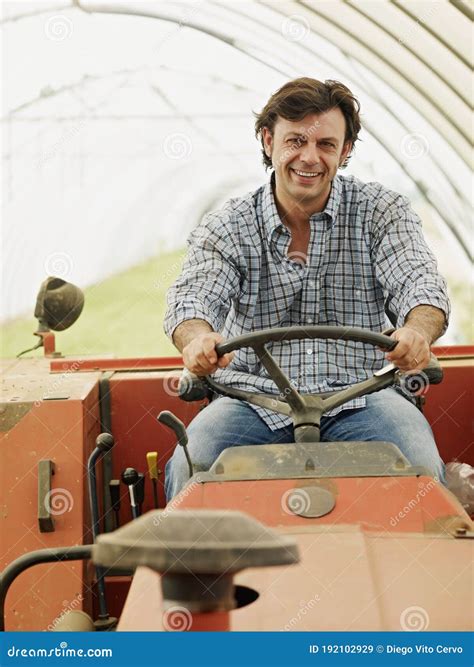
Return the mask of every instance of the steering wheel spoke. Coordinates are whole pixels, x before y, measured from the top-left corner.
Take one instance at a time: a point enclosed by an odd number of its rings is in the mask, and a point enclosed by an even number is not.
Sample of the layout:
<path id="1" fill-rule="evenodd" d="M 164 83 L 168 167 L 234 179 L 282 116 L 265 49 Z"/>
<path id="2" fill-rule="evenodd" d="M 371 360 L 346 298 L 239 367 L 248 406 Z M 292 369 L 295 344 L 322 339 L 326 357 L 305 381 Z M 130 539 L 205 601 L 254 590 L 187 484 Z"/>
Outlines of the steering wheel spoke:
<path id="1" fill-rule="evenodd" d="M 378 347 L 388 352 L 397 345 L 397 341 L 384 334 L 357 328 L 326 326 L 314 326 L 308 327 L 299 326 L 262 330 L 238 336 L 216 346 L 218 358 L 229 352 L 246 347 L 252 348 L 280 392 L 280 395 L 261 394 L 234 388 L 215 382 L 209 375 L 206 379 L 207 384 L 218 393 L 244 400 L 256 405 L 290 416 L 293 420 L 295 431 L 295 441 L 319 440 L 320 421 L 323 414 L 355 398 L 375 392 L 392 385 L 398 369 L 393 365 L 384 367 L 372 377 L 347 388 L 319 394 L 300 394 L 291 383 L 274 358 L 265 346 L 270 341 L 277 342 L 306 339 L 329 339 L 360 342 Z"/>
<path id="2" fill-rule="evenodd" d="M 304 409 L 305 405 L 303 397 L 297 391 L 283 372 L 267 348 L 264 345 L 260 344 L 253 347 L 254 350 L 262 364 L 269 374 L 271 378 L 275 383 L 287 402 L 293 410 L 300 410 Z"/>
<path id="3" fill-rule="evenodd" d="M 276 411 L 291 417 L 291 408 L 286 402 L 279 399 L 277 395 L 253 392 L 229 386 L 216 382 L 211 376 L 207 376 L 204 381 L 215 393 L 246 401 L 255 405 Z"/>
<path id="4" fill-rule="evenodd" d="M 345 389 L 335 392 L 334 395 L 323 399 L 324 412 L 334 409 L 347 402 L 356 398 L 376 392 L 388 387 L 394 383 L 394 377 L 398 368 L 394 367 L 382 375 L 376 375 L 366 380 L 357 383 Z"/>

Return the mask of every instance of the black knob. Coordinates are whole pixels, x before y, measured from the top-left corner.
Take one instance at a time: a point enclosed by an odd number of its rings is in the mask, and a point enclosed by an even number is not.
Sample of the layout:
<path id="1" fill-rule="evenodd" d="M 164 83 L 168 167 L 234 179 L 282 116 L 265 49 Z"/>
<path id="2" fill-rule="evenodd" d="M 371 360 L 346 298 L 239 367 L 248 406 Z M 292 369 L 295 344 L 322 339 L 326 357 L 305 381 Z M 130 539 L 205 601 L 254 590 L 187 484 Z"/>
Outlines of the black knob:
<path id="1" fill-rule="evenodd" d="M 139 476 L 137 472 L 134 468 L 126 468 L 123 472 L 121 476 L 122 482 L 128 486 L 130 486 L 135 485 L 139 478 Z"/>
<path id="2" fill-rule="evenodd" d="M 100 433 L 96 439 L 96 447 L 100 449 L 104 453 L 110 451 L 114 445 L 114 439 L 112 435 L 108 433 Z"/>

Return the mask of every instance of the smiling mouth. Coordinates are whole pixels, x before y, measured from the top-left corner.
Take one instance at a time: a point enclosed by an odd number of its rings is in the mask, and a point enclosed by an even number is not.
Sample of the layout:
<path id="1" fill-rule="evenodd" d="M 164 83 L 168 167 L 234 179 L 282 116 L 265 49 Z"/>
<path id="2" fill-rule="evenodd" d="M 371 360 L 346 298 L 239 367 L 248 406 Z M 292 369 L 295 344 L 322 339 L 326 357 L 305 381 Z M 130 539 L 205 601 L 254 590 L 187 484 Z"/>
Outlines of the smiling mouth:
<path id="1" fill-rule="evenodd" d="M 323 172 L 308 172 L 299 170 L 292 168 L 291 168 L 294 173 L 300 177 L 307 178 L 311 178 L 313 179 L 317 177 L 322 175 Z"/>

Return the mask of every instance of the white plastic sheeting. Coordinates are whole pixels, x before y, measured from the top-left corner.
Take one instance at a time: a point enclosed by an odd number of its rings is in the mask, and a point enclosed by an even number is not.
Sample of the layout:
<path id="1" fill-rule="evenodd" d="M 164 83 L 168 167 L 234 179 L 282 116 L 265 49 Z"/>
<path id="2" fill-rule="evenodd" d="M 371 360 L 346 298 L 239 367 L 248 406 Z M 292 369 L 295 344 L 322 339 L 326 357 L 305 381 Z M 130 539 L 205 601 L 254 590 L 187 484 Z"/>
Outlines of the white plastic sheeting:
<path id="1" fill-rule="evenodd" d="M 2 118 L 4 218 L 2 318 L 11 317 L 32 307 L 38 285 L 47 273 L 56 273 L 85 287 L 162 251 L 182 246 L 186 235 L 206 209 L 232 194 L 256 187 L 266 178 L 253 134 L 252 110 L 259 110 L 271 93 L 291 77 L 339 78 L 352 88 L 362 102 L 364 132 L 348 171 L 366 179 L 378 180 L 410 196 L 425 221 L 426 233 L 445 273 L 456 272 L 458 280 L 469 280 L 471 199 L 469 124 L 471 99 L 469 57 L 470 24 L 468 3 L 363 1 L 303 2 L 206 1 L 100 2 L 4 2 L 2 23 L 5 70 Z"/>

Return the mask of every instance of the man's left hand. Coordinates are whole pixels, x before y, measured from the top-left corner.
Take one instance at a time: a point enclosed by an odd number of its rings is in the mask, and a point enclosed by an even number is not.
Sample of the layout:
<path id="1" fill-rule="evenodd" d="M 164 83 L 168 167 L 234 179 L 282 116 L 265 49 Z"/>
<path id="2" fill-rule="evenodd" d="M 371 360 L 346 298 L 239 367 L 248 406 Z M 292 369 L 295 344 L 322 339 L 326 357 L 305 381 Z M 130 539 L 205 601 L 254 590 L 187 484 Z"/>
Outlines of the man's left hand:
<path id="1" fill-rule="evenodd" d="M 396 365 L 401 371 L 411 373 L 417 372 L 427 367 L 430 360 L 430 347 L 427 339 L 420 332 L 408 327 L 403 327 L 393 332 L 390 337 L 398 341 L 397 346 L 391 351 L 386 354 L 386 359 Z"/>

